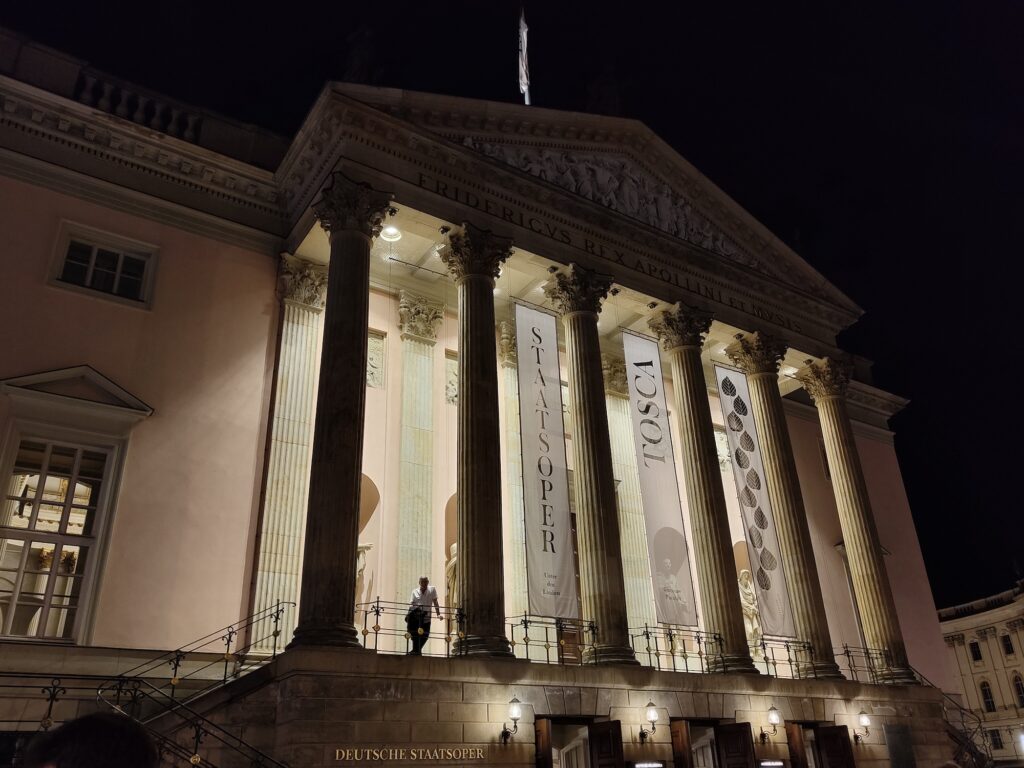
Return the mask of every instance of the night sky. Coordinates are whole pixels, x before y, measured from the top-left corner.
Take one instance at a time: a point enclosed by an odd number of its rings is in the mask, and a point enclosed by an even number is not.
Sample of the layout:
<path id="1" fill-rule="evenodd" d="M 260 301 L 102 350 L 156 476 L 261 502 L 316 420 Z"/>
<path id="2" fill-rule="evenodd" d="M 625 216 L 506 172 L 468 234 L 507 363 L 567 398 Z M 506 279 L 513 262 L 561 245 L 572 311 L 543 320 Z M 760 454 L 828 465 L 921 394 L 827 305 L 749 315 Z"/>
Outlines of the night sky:
<path id="1" fill-rule="evenodd" d="M 526 2 L 533 101 L 537 106 L 585 111 L 596 102 L 644 122 L 864 308 L 867 314 L 840 338 L 844 349 L 875 359 L 876 384 L 913 401 L 893 422 L 900 460 L 938 606 L 958 603 L 1010 588 L 1024 562 L 1020 553 L 1024 435 L 1021 383 L 1021 288 L 1017 281 L 1024 202 L 1019 183 L 1024 169 L 1023 2 L 824 4 L 677 2 L 663 8 L 651 3 Z M 95 66 L 174 97 L 292 136 L 326 80 L 344 78 L 353 41 L 373 38 L 372 77 L 375 84 L 476 98 L 518 102 L 516 67 L 518 2 L 345 2 L 320 5 L 216 3 L 4 3 L 0 23 L 91 62 Z"/>

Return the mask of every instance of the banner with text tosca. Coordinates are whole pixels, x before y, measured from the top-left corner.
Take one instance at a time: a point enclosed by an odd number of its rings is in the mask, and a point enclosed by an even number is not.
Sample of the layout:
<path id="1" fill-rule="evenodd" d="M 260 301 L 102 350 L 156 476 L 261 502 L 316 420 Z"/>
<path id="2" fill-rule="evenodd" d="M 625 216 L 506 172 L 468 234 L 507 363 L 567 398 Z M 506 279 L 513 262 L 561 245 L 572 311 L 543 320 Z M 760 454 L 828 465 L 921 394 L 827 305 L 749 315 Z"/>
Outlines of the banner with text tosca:
<path id="1" fill-rule="evenodd" d="M 697 622 L 693 584 L 675 467 L 658 343 L 650 338 L 624 331 L 623 342 L 630 399 L 630 408 L 648 544 L 648 550 L 654 584 L 656 614 L 659 622 L 695 626 Z"/>
<path id="2" fill-rule="evenodd" d="M 714 365 L 731 457 L 734 477 L 739 499 L 751 569 L 739 573 L 741 596 L 752 590 L 756 595 L 763 635 L 795 637 L 794 623 L 771 505 L 764 479 L 764 472 L 756 428 L 750 408 L 750 396 L 746 377 L 742 372 Z"/>
<path id="3" fill-rule="evenodd" d="M 575 619 L 579 616 L 570 522 L 568 479 L 565 445 L 556 319 L 549 313 L 517 303 L 515 309 L 520 411 L 529 610 L 532 615 Z"/>

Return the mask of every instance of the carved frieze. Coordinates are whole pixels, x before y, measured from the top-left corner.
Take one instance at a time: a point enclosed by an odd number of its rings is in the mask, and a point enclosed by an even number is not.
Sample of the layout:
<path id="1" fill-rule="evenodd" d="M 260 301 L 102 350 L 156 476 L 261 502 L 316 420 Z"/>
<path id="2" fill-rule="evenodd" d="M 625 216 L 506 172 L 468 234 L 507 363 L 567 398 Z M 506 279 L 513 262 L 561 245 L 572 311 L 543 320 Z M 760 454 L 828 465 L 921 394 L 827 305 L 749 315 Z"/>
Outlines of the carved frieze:
<path id="1" fill-rule="evenodd" d="M 446 356 L 445 383 L 445 395 L 446 403 L 450 405 L 457 405 L 458 401 L 459 378 L 458 365 L 458 359 L 454 354 L 450 353 Z"/>
<path id="2" fill-rule="evenodd" d="M 560 313 L 565 314 L 578 312 L 599 313 L 603 301 L 607 296 L 613 281 L 612 277 L 573 264 L 567 269 L 556 272 L 544 288 L 545 295 L 551 299 Z"/>
<path id="3" fill-rule="evenodd" d="M 515 329 L 514 324 L 506 321 L 502 321 L 499 326 L 498 343 L 498 353 L 500 361 L 503 366 L 513 366 L 517 365 L 517 355 Z"/>
<path id="4" fill-rule="evenodd" d="M 379 389 L 385 387 L 385 334 L 375 331 L 370 331 L 368 335 L 367 362 L 367 387 Z"/>
<path id="5" fill-rule="evenodd" d="M 430 301 L 423 297 L 409 292 L 403 289 L 399 294 L 399 326 L 403 339 L 411 337 L 432 343 L 436 340 L 437 329 L 444 317 L 444 306 Z"/>
<path id="6" fill-rule="evenodd" d="M 284 253 L 280 262 L 280 279 L 282 300 L 291 301 L 316 310 L 322 310 L 325 305 L 328 272 L 326 266 L 315 264 Z"/>
<path id="7" fill-rule="evenodd" d="M 666 351 L 685 346 L 703 346 L 705 336 L 710 329 L 712 321 L 711 313 L 677 302 L 674 306 L 657 314 L 648 320 L 648 326 L 658 337 Z"/>

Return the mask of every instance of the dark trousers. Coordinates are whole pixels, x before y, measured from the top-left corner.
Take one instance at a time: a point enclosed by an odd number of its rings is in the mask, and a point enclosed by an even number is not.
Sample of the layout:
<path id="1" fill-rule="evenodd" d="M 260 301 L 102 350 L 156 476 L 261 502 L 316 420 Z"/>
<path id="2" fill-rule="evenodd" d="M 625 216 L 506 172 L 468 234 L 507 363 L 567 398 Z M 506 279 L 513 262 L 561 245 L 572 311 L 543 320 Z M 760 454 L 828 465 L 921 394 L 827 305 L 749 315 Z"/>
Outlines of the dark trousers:
<path id="1" fill-rule="evenodd" d="M 407 629 L 411 637 L 412 648 L 411 653 L 415 655 L 421 655 L 423 649 L 429 637 L 431 622 L 429 613 L 417 611 L 413 613 L 410 619 L 407 623 Z M 422 635 L 418 630 L 422 629 Z"/>

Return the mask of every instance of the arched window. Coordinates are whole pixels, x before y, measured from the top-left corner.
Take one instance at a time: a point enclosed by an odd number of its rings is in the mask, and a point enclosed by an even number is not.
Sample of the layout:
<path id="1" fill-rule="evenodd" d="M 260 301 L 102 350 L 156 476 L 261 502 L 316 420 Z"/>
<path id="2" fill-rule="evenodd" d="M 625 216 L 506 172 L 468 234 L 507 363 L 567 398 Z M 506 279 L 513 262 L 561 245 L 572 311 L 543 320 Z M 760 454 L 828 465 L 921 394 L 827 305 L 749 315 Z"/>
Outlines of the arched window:
<path id="1" fill-rule="evenodd" d="M 1017 700 L 1017 706 L 1024 709 L 1024 681 L 1020 674 L 1015 674 L 1013 682 L 1015 695 Z"/>
<path id="2" fill-rule="evenodd" d="M 983 705 L 985 711 L 991 713 L 996 711 L 996 708 L 990 684 L 985 681 L 981 682 L 979 687 Z"/>

